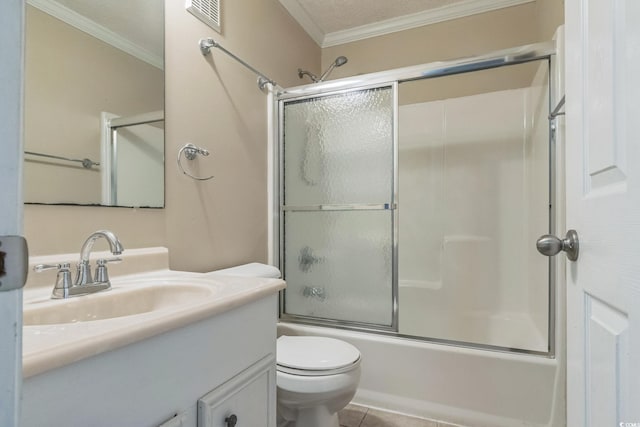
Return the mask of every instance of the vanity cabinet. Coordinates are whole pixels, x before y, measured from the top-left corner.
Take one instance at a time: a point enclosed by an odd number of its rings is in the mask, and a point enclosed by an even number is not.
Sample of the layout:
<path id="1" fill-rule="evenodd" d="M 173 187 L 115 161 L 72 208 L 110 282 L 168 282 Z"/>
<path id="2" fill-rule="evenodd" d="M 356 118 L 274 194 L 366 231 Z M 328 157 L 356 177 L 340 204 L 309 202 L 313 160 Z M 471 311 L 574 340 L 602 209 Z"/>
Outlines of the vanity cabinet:
<path id="1" fill-rule="evenodd" d="M 146 427 L 168 426 L 175 427 L 231 427 L 225 419 L 235 414 L 238 427 L 274 427 L 276 402 L 275 364 L 277 309 L 277 290 L 250 302 L 240 304 L 230 300 L 228 309 L 209 318 L 185 325 L 118 348 L 105 350 L 94 356 L 26 378 L 23 384 L 22 427 L 62 426 L 69 427 Z"/>
<path id="2" fill-rule="evenodd" d="M 198 402 L 198 427 L 234 427 L 239 426 L 275 427 L 275 411 L 276 405 L 271 392 L 275 385 L 276 378 L 274 357 L 269 355 L 249 368 L 204 396 Z"/>

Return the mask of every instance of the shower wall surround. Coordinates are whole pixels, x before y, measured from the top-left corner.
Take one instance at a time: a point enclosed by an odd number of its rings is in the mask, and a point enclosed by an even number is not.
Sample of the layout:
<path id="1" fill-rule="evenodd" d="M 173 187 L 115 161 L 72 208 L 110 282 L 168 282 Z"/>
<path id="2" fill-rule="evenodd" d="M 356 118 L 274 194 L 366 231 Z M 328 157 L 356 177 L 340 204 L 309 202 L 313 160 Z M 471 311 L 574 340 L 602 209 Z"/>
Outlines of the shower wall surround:
<path id="1" fill-rule="evenodd" d="M 536 253 L 534 235 L 544 234 L 548 228 L 549 175 L 548 94 L 547 62 L 543 61 L 539 74 L 531 87 L 494 92 L 458 98 L 400 106 L 399 157 L 399 332 L 403 334 L 546 352 L 548 344 L 548 275 L 547 260 Z"/>

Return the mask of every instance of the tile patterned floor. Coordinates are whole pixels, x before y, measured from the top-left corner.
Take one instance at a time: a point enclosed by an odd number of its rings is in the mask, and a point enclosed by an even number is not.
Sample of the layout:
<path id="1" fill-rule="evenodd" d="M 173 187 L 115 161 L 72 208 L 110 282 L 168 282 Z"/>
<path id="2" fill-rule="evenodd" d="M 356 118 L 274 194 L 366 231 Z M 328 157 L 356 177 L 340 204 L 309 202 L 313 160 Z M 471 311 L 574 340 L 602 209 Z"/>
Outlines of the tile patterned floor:
<path id="1" fill-rule="evenodd" d="M 340 427 L 461 427 L 445 423 L 415 418 L 356 405 L 351 404 L 339 412 Z"/>

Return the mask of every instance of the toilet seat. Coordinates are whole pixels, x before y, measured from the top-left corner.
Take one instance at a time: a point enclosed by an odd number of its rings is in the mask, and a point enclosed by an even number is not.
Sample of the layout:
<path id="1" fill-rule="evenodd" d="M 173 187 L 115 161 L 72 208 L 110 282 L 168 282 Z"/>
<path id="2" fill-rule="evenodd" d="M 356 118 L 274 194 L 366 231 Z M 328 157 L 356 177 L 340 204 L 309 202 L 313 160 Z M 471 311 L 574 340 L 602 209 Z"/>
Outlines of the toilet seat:
<path id="1" fill-rule="evenodd" d="M 306 376 L 322 376 L 339 374 L 358 368 L 360 361 L 360 353 L 356 347 L 343 341 L 331 338 L 307 336 L 281 336 L 277 341 L 277 370 L 288 374 Z"/>

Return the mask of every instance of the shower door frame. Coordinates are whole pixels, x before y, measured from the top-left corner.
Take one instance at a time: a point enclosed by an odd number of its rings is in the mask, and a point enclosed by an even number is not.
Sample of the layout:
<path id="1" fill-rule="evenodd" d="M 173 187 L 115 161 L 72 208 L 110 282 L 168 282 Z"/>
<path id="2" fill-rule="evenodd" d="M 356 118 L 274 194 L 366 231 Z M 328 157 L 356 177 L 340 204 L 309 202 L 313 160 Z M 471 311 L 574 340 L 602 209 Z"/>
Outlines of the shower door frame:
<path id="1" fill-rule="evenodd" d="M 282 158 L 284 140 L 282 128 L 285 101 L 299 100 L 379 87 L 390 86 L 394 87 L 394 128 L 393 215 L 392 323 L 391 327 L 378 327 L 361 323 L 288 314 L 284 312 L 285 291 L 280 291 L 279 317 L 282 321 L 375 333 L 466 348 L 490 350 L 501 352 L 526 354 L 554 358 L 556 350 L 556 279 L 557 273 L 555 257 L 549 257 L 548 272 L 548 352 L 500 346 L 402 334 L 398 332 L 398 215 L 397 199 L 398 195 L 398 99 L 397 88 L 400 83 L 473 72 L 537 61 L 548 61 L 549 73 L 549 113 L 558 101 L 555 66 L 556 42 L 549 41 L 510 48 L 472 57 L 448 61 L 441 61 L 372 73 L 285 89 L 277 88 L 270 101 L 273 130 L 272 157 L 271 185 L 270 234 L 272 238 L 270 261 L 282 269 L 283 261 L 283 187 L 284 166 Z M 556 235 L 556 146 L 555 123 L 549 118 L 549 234 Z"/>

